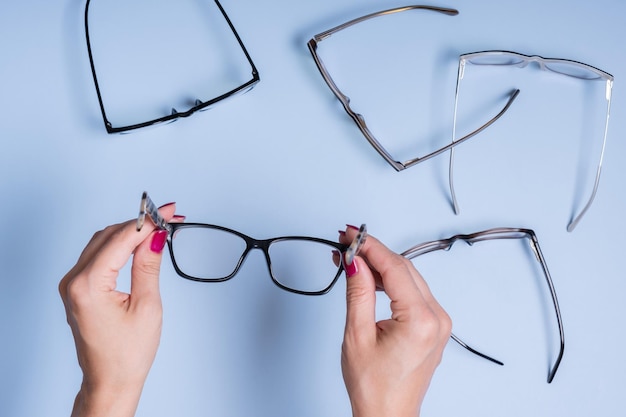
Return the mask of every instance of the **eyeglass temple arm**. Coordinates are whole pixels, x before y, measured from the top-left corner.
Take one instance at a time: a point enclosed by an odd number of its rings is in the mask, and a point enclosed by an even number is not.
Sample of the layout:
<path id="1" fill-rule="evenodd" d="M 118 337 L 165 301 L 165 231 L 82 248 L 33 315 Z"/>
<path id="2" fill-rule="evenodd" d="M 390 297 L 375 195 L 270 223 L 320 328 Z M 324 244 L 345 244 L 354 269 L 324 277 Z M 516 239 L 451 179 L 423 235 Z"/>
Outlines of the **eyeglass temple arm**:
<path id="1" fill-rule="evenodd" d="M 506 112 L 514 100 L 520 92 L 520 89 L 515 89 L 509 99 L 505 106 L 495 117 L 490 120 L 483 126 L 460 139 L 456 140 L 456 128 L 457 118 L 458 100 L 461 80 L 463 79 L 465 66 L 464 60 L 460 60 L 455 93 L 455 99 L 453 117 L 453 123 L 452 142 L 445 150 L 450 150 L 449 169 L 449 184 L 450 194 L 453 206 L 454 213 L 458 215 L 460 210 L 455 191 L 453 170 L 454 162 L 454 148 L 457 144 L 461 143 L 470 137 L 481 132 L 492 124 L 501 116 Z"/>
<path id="2" fill-rule="evenodd" d="M 499 365 L 504 366 L 503 362 L 500 361 L 480 352 L 468 345 L 459 338 L 453 333 L 450 336 L 452 340 L 453 340 L 461 346 L 470 352 L 478 356 L 488 360 Z"/>
<path id="3" fill-rule="evenodd" d="M 463 137 L 457 140 L 453 140 L 450 144 L 422 157 L 409 160 L 402 164 L 404 168 L 408 168 L 418 163 L 439 155 L 447 151 L 452 151 L 455 147 L 471 138 L 484 130 L 490 126 L 502 116 L 503 116 L 520 93 L 520 89 L 514 89 L 511 93 L 505 106 L 492 118 L 487 122 L 475 130 Z M 455 107 L 455 114 L 456 112 L 456 105 Z"/>
<path id="4" fill-rule="evenodd" d="M 607 80 L 606 85 L 606 93 L 607 106 L 605 126 L 600 157 L 597 169 L 592 192 L 586 204 L 579 214 L 571 221 L 567 227 L 567 232 L 572 232 L 588 210 L 596 196 L 600 178 L 606 143 L 610 114 L 612 88 L 613 80 Z"/>
<path id="5" fill-rule="evenodd" d="M 432 6 L 416 5 L 410 5 L 412 6 L 407 6 L 389 9 L 372 13 L 359 17 L 337 26 L 320 33 L 314 36 L 315 41 L 319 42 L 332 35 L 337 32 L 359 23 L 370 19 L 376 17 L 401 12 L 411 10 L 423 9 L 443 13 L 449 15 L 458 15 L 458 10 L 449 8 L 441 8 Z"/>
<path id="6" fill-rule="evenodd" d="M 559 333 L 560 343 L 559 352 L 554 364 L 549 372 L 547 382 L 551 383 L 558 369 L 564 354 L 564 330 L 559 305 L 554 286 L 551 276 L 539 245 L 538 240 L 534 234 L 531 234 L 529 240 L 531 248 L 542 268 L 551 296 L 556 316 Z"/>
<path id="7" fill-rule="evenodd" d="M 567 231 L 572 232 L 589 209 L 595 198 L 597 191 L 601 174 L 602 165 L 605 151 L 610 115 L 612 88 L 613 80 L 607 80 L 606 85 L 606 92 L 607 108 L 605 126 L 600 157 L 597 169 L 592 192 L 587 202 L 579 214 L 575 216 L 567 226 Z M 454 147 L 450 147 L 449 172 L 449 183 L 450 193 L 453 205 L 454 213 L 458 215 L 460 211 L 459 205 L 456 196 L 453 178 L 454 152 Z M 460 64 L 455 96 L 455 103 L 453 121 L 453 127 L 452 142 L 455 144 L 465 139 L 465 137 L 455 141 L 456 133 L 456 126 L 459 88 L 463 73 L 462 65 Z M 478 133 L 494 121 L 496 119 L 492 119 L 488 124 L 471 134 L 472 135 Z M 507 109 L 512 99 L 501 113 Z M 517 89 L 515 95 L 519 93 Z"/>

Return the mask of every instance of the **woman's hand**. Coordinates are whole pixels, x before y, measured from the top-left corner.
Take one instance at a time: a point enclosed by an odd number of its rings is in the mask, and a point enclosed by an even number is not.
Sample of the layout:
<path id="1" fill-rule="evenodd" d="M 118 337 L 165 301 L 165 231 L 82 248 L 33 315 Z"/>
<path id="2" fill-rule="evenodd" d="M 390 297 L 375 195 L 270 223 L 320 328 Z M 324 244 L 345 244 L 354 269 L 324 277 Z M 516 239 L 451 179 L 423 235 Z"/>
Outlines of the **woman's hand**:
<path id="1" fill-rule="evenodd" d="M 355 417 L 384 416 L 402 417 L 419 415 L 422 402 L 436 368 L 440 363 L 443 351 L 450 337 L 452 323 L 449 317 L 432 295 L 425 281 L 409 260 L 391 251 L 375 238 L 368 236 L 367 240 L 352 265 L 346 265 L 347 285 L 347 313 L 342 355 L 342 370 Z M 391 300 L 391 318 L 376 322 L 375 317 L 376 288 L 383 289 Z M 340 233 L 340 241 L 348 245 L 357 233 L 356 228 L 348 227 L 346 231 Z"/>
<path id="2" fill-rule="evenodd" d="M 101 416 L 121 417 L 134 415 L 148 373 L 154 360 L 159 343 L 162 324 L 162 307 L 159 288 L 159 275 L 162 252 L 167 236 L 167 232 L 155 229 L 151 223 L 146 223 L 140 232 L 136 230 L 136 220 L 108 227 L 96 233 L 83 251 L 77 263 L 60 282 L 59 291 L 65 305 L 68 322 L 72 330 L 76 345 L 79 364 L 83 372 L 83 381 L 74 405 L 72 417 Z M 132 256 L 130 295 L 116 290 L 118 273 Z M 174 217 L 175 204 L 168 204 L 159 210 L 167 222 Z"/>

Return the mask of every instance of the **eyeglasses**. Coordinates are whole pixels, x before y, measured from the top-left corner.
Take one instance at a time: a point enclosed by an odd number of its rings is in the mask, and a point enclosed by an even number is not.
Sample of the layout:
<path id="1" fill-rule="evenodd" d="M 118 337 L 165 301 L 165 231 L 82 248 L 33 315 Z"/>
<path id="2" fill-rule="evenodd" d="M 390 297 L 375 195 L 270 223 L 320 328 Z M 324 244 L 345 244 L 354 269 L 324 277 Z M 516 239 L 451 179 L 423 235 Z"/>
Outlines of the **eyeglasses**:
<path id="1" fill-rule="evenodd" d="M 308 47 L 319 71 L 330 89 L 341 103 L 348 114 L 354 121 L 367 140 L 382 157 L 398 172 L 441 154 L 481 132 L 492 124 L 504 114 L 518 95 L 519 90 L 513 91 L 506 104 L 499 113 L 482 126 L 465 136 L 446 146 L 422 156 L 413 158 L 402 162 L 395 159 L 379 141 L 367 125 L 364 116 L 354 111 L 350 104 L 350 98 L 340 90 L 328 71 L 318 52 L 318 45 L 324 40 L 336 33 L 359 23 L 373 18 L 411 10 L 419 9 L 436 12 L 451 16 L 457 15 L 458 11 L 454 9 L 434 7 L 430 6 L 412 5 L 375 12 L 355 19 L 320 33 L 316 35 L 308 41 Z"/>
<path id="2" fill-rule="evenodd" d="M 587 64 L 567 59 L 544 58 L 539 56 L 531 56 L 509 51 L 486 51 L 460 55 L 455 98 L 453 137 L 453 143 L 456 136 L 456 124 L 458 100 L 460 84 L 464 76 L 466 64 L 471 64 L 479 66 L 516 66 L 522 68 L 533 62 L 537 63 L 540 69 L 586 81 L 605 81 L 605 96 L 607 103 L 605 124 L 601 151 L 592 192 L 587 202 L 578 215 L 574 216 L 567 227 L 568 232 L 572 232 L 591 205 L 597 192 L 605 149 L 608 129 L 612 90 L 614 78 L 611 74 Z M 450 191 L 453 202 L 454 210 L 456 214 L 460 212 L 454 189 L 453 176 L 454 148 L 450 148 L 449 179 Z"/>
<path id="3" fill-rule="evenodd" d="M 447 251 L 451 249 L 455 242 L 461 240 L 472 246 L 475 243 L 489 240 L 508 239 L 528 239 L 530 247 L 541 266 L 544 275 L 550 292 L 556 316 L 560 340 L 560 346 L 558 355 L 549 373 L 547 383 L 552 382 L 562 359 L 564 351 L 564 336 L 562 320 L 558 302 L 554 286 L 544 257 L 540 248 L 538 240 L 533 230 L 529 229 L 513 228 L 495 228 L 471 234 L 461 234 L 445 239 L 428 242 L 417 245 L 403 252 L 402 255 L 410 259 L 435 251 L 442 250 Z M 453 334 L 452 339 L 471 352 L 498 364 L 503 365 L 501 362 L 481 353 L 470 347 Z"/>
<path id="4" fill-rule="evenodd" d="M 335 283 L 343 268 L 333 263 L 333 251 L 345 252 L 347 246 L 319 238 L 298 236 L 290 236 L 261 240 L 257 240 L 237 231 L 216 225 L 197 223 L 171 223 L 174 238 L 168 239 L 169 250 L 175 270 L 182 277 L 199 282 L 223 282 L 233 277 L 238 272 L 246 257 L 252 249 L 261 249 L 265 256 L 270 275 L 274 283 L 285 290 L 299 294 L 318 295 L 327 293 Z"/>
<path id="5" fill-rule="evenodd" d="M 367 234 L 366 225 L 362 225 L 352 243 L 347 245 L 319 238 L 299 236 L 287 236 L 261 240 L 257 240 L 237 231 L 222 226 L 200 223 L 168 223 L 164 221 L 151 199 L 145 192 L 142 197 L 136 229 L 141 230 L 147 214 L 156 226 L 168 232 L 168 246 L 174 268 L 181 277 L 198 282 L 223 282 L 236 275 L 251 250 L 258 249 L 263 250 L 272 281 L 279 287 L 287 291 L 304 295 L 321 295 L 327 293 L 334 285 L 344 268 L 344 263 L 349 264 L 365 242 Z M 339 253 L 343 255 L 337 265 L 335 256 Z"/>
<path id="6" fill-rule="evenodd" d="M 168 114 L 142 122 L 126 124 L 119 126 L 114 126 L 108 117 L 101 91 L 100 84 L 96 75 L 96 69 L 89 29 L 89 21 L 91 0 L 87 0 L 85 8 L 85 28 L 87 47 L 93 78 L 101 112 L 105 127 L 108 133 L 121 133 L 157 124 L 174 122 L 180 118 L 188 117 L 197 112 L 206 110 L 215 104 L 225 99 L 233 96 L 237 94 L 249 91 L 260 79 L 258 72 L 249 54 L 230 19 L 221 5 L 218 0 L 214 0 L 217 7 L 225 20 L 251 69 L 251 78 L 241 84 L 215 90 L 220 92 L 216 97 L 205 99 L 196 98 L 190 101 L 191 107 L 180 111 L 172 106 Z M 156 67 L 153 71 L 160 71 Z M 185 43 L 185 38 L 180 41 Z M 140 51 L 137 53 L 142 53 L 145 51 Z"/>

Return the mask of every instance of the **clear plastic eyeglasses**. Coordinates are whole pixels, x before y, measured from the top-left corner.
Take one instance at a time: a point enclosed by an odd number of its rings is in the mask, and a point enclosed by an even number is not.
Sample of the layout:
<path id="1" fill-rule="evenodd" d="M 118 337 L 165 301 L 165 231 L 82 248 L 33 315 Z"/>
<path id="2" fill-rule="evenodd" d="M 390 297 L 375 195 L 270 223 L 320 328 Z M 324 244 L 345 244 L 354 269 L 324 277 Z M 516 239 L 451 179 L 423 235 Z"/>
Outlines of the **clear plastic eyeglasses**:
<path id="1" fill-rule="evenodd" d="M 357 18 L 318 34 L 308 41 L 308 46 L 317 67 L 328 86 L 340 102 L 347 113 L 354 121 L 367 140 L 374 148 L 396 171 L 400 171 L 439 155 L 449 150 L 479 133 L 492 124 L 504 114 L 518 95 L 519 90 L 513 91 L 506 104 L 499 113 L 477 129 L 452 143 L 425 155 L 409 159 L 403 162 L 396 160 L 378 140 L 368 126 L 363 115 L 354 111 L 350 105 L 350 98 L 340 90 L 328 71 L 318 52 L 318 45 L 324 40 L 336 33 L 359 23 L 373 18 L 411 10 L 424 10 L 436 12 L 451 16 L 458 15 L 458 11 L 454 9 L 420 5 L 410 5 L 376 12 Z"/>
<path id="2" fill-rule="evenodd" d="M 494 50 L 464 54 L 460 56 L 455 98 L 454 119 L 452 140 L 454 144 L 456 135 L 456 123 L 458 99 L 461 80 L 463 79 L 466 65 L 470 64 L 478 66 L 516 66 L 522 68 L 533 62 L 537 63 L 541 69 L 562 75 L 588 81 L 605 81 L 606 117 L 601 151 L 592 192 L 584 207 L 570 222 L 567 227 L 568 232 L 573 231 L 591 205 L 597 192 L 601 171 L 607 136 L 611 102 L 612 89 L 614 78 L 611 74 L 587 64 L 567 59 L 544 58 L 539 56 L 531 56 L 509 51 Z M 449 186 L 455 212 L 457 215 L 460 211 L 455 192 L 453 178 L 454 149 L 450 148 L 449 175 Z"/>
<path id="3" fill-rule="evenodd" d="M 101 85 L 96 74 L 96 60 L 94 59 L 93 42 L 90 32 L 90 10 L 91 0 L 87 0 L 84 14 L 86 41 L 91 69 L 100 108 L 105 127 L 108 133 L 121 133 L 162 123 L 170 123 L 182 118 L 188 117 L 197 112 L 206 110 L 217 103 L 240 93 L 247 92 L 257 84 L 260 80 L 258 71 L 233 24 L 218 0 L 213 0 L 227 25 L 226 31 L 232 32 L 234 39 L 224 39 L 222 45 L 218 45 L 215 49 L 236 48 L 237 44 L 243 54 L 240 58 L 237 53 L 230 51 L 224 55 L 237 56 L 237 61 L 246 62 L 249 66 L 252 77 L 248 79 L 246 74 L 235 80 L 233 76 L 228 74 L 220 76 L 219 86 L 210 86 L 212 97 L 202 99 L 195 97 L 189 100 L 185 99 L 181 106 L 185 106 L 186 110 L 177 110 L 174 105 L 170 104 L 167 111 L 162 108 L 151 109 L 148 116 L 144 115 L 139 117 L 153 117 L 146 121 L 122 121 L 112 122 L 105 108 L 105 101 L 101 89 Z M 124 54 L 116 58 L 120 61 L 118 67 L 123 69 L 124 65 L 128 66 Z M 147 56 L 155 51 L 136 50 L 132 53 L 136 55 Z M 128 100 L 118 99 L 118 101 L 127 101 L 135 98 L 131 92 L 124 95 Z M 234 73 L 233 69 L 228 67 L 218 72 Z M 190 39 L 180 39 L 181 46 L 187 44 Z M 154 68 L 152 72 L 156 74 L 162 72 L 162 68 Z M 144 74 L 143 79 L 150 78 L 152 74 Z M 137 109 L 140 114 L 145 109 Z M 111 80 L 103 78 L 105 82 Z M 113 68 L 109 62 L 109 68 Z M 215 23 L 211 22 L 207 26 Z M 217 65 L 221 64 L 218 60 Z M 202 71 L 206 71 L 203 67 Z"/>
<path id="4" fill-rule="evenodd" d="M 551 383 L 561 362 L 564 351 L 564 336 L 563 327 L 559 305 L 553 283 L 544 257 L 540 248 L 538 240 L 533 230 L 529 229 L 515 228 L 495 228 L 471 234 L 461 234 L 445 239 L 422 243 L 411 248 L 401 254 L 410 259 L 435 251 L 442 250 L 449 251 L 456 241 L 463 241 L 470 245 L 475 243 L 489 240 L 506 239 L 528 239 L 531 248 L 537 260 L 540 264 L 550 292 L 556 316 L 560 340 L 560 345 L 559 352 L 554 364 L 549 372 L 547 382 Z M 451 338 L 463 347 L 473 353 L 498 364 L 502 365 L 502 362 L 498 361 L 471 348 L 456 336 L 452 334 Z"/>
<path id="5" fill-rule="evenodd" d="M 137 224 L 138 231 L 144 225 L 146 214 L 158 228 L 168 231 L 168 246 L 174 268 L 181 277 L 198 282 L 223 282 L 235 276 L 251 250 L 258 249 L 263 251 L 272 281 L 279 287 L 287 291 L 304 295 L 324 295 L 333 287 L 344 268 L 344 263 L 349 264 L 365 242 L 367 235 L 366 225 L 362 225 L 353 242 L 349 245 L 314 237 L 296 236 L 287 236 L 261 240 L 257 240 L 237 231 L 220 226 L 201 223 L 167 223 L 160 215 L 156 207 L 148 195 L 143 193 Z M 338 253 L 342 255 L 340 261 L 337 257 Z"/>

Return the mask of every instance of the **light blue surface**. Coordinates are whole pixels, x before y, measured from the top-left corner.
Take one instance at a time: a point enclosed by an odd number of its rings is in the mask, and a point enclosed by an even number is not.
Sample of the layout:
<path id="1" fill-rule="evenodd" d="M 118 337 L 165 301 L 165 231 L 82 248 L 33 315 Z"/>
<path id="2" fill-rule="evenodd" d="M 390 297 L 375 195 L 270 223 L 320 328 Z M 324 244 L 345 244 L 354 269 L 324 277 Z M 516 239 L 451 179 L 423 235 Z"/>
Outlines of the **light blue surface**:
<path id="1" fill-rule="evenodd" d="M 506 363 L 498 368 L 450 343 L 424 404 L 423 415 L 589 416 L 621 415 L 626 384 L 626 362 L 623 356 L 626 283 L 622 269 L 625 202 L 624 187 L 626 57 L 624 51 L 626 3 L 616 0 L 589 2 L 496 1 L 450 2 L 436 5 L 459 8 L 460 15 L 452 17 L 417 11 L 398 18 L 404 25 L 413 23 L 413 33 L 393 42 L 394 16 L 379 18 L 368 35 L 385 45 L 386 58 L 366 59 L 362 76 L 374 75 L 387 89 L 364 90 L 363 106 L 385 110 L 391 116 L 407 111 L 400 120 L 420 138 L 443 144 L 451 137 L 458 54 L 498 48 L 586 62 L 616 76 L 604 167 L 596 201 L 573 234 L 565 226 L 589 194 L 601 141 L 605 106 L 603 89 L 530 68 L 492 71 L 473 68 L 467 72 L 460 101 L 458 130 L 470 129 L 490 118 L 505 93 L 516 86 L 522 92 L 508 113 L 485 132 L 458 148 L 455 179 L 462 214 L 454 216 L 447 188 L 446 155 L 396 174 L 365 140 L 322 80 L 305 45 L 311 36 L 355 17 L 401 4 L 391 1 L 222 1 L 259 70 L 262 81 L 250 92 L 178 122 L 123 135 L 107 135 L 102 123 L 84 41 L 83 1 L 7 2 L 0 10 L 0 196 L 4 231 L 0 240 L 0 340 L 0 416 L 68 416 L 81 378 L 57 285 L 95 231 L 136 215 L 142 190 L 148 190 L 157 204 L 175 200 L 187 220 L 220 224 L 259 238 L 296 234 L 334 239 L 345 223 L 367 223 L 371 233 L 399 252 L 417 243 L 500 226 L 532 228 L 536 231 L 557 289 L 565 328 L 566 354 L 552 385 L 545 381 L 557 348 L 553 314 L 535 262 L 521 244 L 486 243 L 469 248 L 462 245 L 416 262 L 453 320 L 455 332 L 466 341 Z M 307 297 L 286 293 L 272 284 L 261 255 L 254 251 L 238 275 L 228 283 L 204 285 L 179 279 L 165 255 L 161 278 L 165 315 L 162 343 L 139 407 L 137 416 L 349 416 L 350 410 L 339 364 L 345 310 L 343 277 L 326 297 Z M 181 49 L 199 44 L 171 34 Z M 387 299 L 380 298 L 378 316 L 388 316 Z M 397 87 L 396 102 L 380 98 Z M 165 66 L 152 69 L 160 77 L 172 69 Z M 391 69 L 404 74 L 393 79 Z"/>

